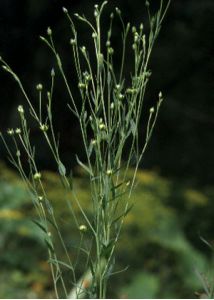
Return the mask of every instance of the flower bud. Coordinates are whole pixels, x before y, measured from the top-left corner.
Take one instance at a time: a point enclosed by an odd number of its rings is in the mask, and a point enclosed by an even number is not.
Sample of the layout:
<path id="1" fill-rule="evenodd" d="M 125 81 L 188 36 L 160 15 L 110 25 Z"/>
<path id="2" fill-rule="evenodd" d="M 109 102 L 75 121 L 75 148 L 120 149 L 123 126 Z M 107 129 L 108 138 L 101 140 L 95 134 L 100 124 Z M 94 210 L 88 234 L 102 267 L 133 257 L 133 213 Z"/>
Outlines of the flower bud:
<path id="1" fill-rule="evenodd" d="M 121 15 L 121 10 L 117 7 L 116 6 L 115 10 L 118 15 Z"/>
<path id="2" fill-rule="evenodd" d="M 113 173 L 112 169 L 108 169 L 106 173 L 108 176 L 112 175 Z"/>
<path id="3" fill-rule="evenodd" d="M 15 133 L 17 134 L 21 134 L 21 129 L 20 128 L 16 128 Z"/>
<path id="4" fill-rule="evenodd" d="M 80 225 L 79 228 L 80 232 L 84 233 L 87 232 L 88 229 L 86 225 Z"/>
<path id="5" fill-rule="evenodd" d="M 41 173 L 37 172 L 33 175 L 33 178 L 36 180 L 40 180 L 41 178 Z"/>
<path id="6" fill-rule="evenodd" d="M 159 93 L 159 99 L 162 99 L 163 97 L 161 90 Z"/>
<path id="7" fill-rule="evenodd" d="M 136 27 L 134 25 L 132 28 L 132 33 L 135 33 L 136 31 Z"/>
<path id="8" fill-rule="evenodd" d="M 20 114 L 24 114 L 24 110 L 22 105 L 19 105 L 17 109 Z"/>
<path id="9" fill-rule="evenodd" d="M 109 40 L 107 40 L 106 45 L 106 47 L 110 47 L 111 44 Z"/>
<path id="10" fill-rule="evenodd" d="M 132 46 L 133 50 L 136 50 L 137 48 L 137 46 L 135 42 Z"/>
<path id="11" fill-rule="evenodd" d="M 83 46 L 81 48 L 82 53 L 85 54 L 86 50 L 86 48 L 87 47 Z"/>
<path id="12" fill-rule="evenodd" d="M 65 14 L 69 13 L 68 12 L 68 11 L 64 6 L 62 9 Z"/>
<path id="13" fill-rule="evenodd" d="M 153 114 L 154 112 L 154 107 L 151 107 L 150 110 L 150 114 Z"/>
<path id="14" fill-rule="evenodd" d="M 108 48 L 108 53 L 109 55 L 113 55 L 114 51 L 115 50 L 111 47 Z"/>
<path id="15" fill-rule="evenodd" d="M 145 4 L 146 7 L 148 8 L 150 5 L 149 1 L 146 1 Z"/>
<path id="16" fill-rule="evenodd" d="M 54 77 L 55 75 L 55 71 L 53 67 L 51 70 L 51 77 Z"/>
<path id="17" fill-rule="evenodd" d="M 101 123 L 99 126 L 100 131 L 101 130 L 104 130 L 105 128 L 105 124 Z"/>
<path id="18" fill-rule="evenodd" d="M 7 131 L 8 135 L 13 136 L 14 134 L 14 129 L 8 129 Z"/>
<path id="19" fill-rule="evenodd" d="M 41 131 L 46 132 L 48 131 L 49 127 L 47 124 L 41 124 L 40 127 Z"/>
<path id="20" fill-rule="evenodd" d="M 47 33 L 50 37 L 52 35 L 52 31 L 50 27 L 48 27 L 47 29 Z"/>
<path id="21" fill-rule="evenodd" d="M 95 38 L 93 39 L 97 38 L 97 33 L 95 32 L 92 33 L 92 38 Z"/>
<path id="22" fill-rule="evenodd" d="M 78 84 L 79 89 L 83 90 L 86 89 L 86 84 L 81 82 L 79 83 Z"/>
<path id="23" fill-rule="evenodd" d="M 121 100 L 124 99 L 124 96 L 121 92 L 119 95 L 119 99 Z"/>
<path id="24" fill-rule="evenodd" d="M 38 84 L 37 83 L 36 88 L 38 91 L 42 91 L 43 87 L 43 85 L 42 84 Z"/>
<path id="25" fill-rule="evenodd" d="M 74 39 L 70 39 L 70 43 L 72 46 L 76 44 L 76 40 Z"/>
<path id="26" fill-rule="evenodd" d="M 38 196 L 39 203 L 40 202 L 44 201 L 43 200 L 43 196 Z"/>

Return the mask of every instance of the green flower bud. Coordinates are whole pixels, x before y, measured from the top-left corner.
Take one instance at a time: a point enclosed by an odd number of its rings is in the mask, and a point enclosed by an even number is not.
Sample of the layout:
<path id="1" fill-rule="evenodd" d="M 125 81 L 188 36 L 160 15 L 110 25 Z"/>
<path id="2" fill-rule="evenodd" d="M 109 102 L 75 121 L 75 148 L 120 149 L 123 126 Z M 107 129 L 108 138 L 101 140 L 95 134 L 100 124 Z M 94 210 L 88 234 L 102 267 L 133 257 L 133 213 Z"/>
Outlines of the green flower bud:
<path id="1" fill-rule="evenodd" d="M 14 134 L 14 129 L 8 129 L 7 131 L 8 135 L 13 136 Z"/>
<path id="2" fill-rule="evenodd" d="M 159 99 L 162 99 L 163 97 L 161 90 L 159 93 Z"/>
<path id="3" fill-rule="evenodd" d="M 113 174 L 113 170 L 111 169 L 110 169 L 106 171 L 106 173 L 109 177 L 110 176 Z"/>
<path id="4" fill-rule="evenodd" d="M 40 127 L 41 131 L 46 132 L 48 131 L 49 127 L 47 124 L 41 124 Z"/>
<path id="5" fill-rule="evenodd" d="M 52 31 L 50 27 L 48 27 L 47 29 L 47 33 L 50 37 L 52 35 Z"/>
<path id="6" fill-rule="evenodd" d="M 79 89 L 83 90 L 86 89 L 86 84 L 81 82 L 79 83 L 78 84 Z"/>
<path id="7" fill-rule="evenodd" d="M 114 49 L 111 47 L 108 48 L 108 53 L 109 55 L 113 55 L 114 53 Z"/>
<path id="8" fill-rule="evenodd" d="M 43 87 L 43 85 L 42 84 L 38 84 L 37 83 L 36 88 L 38 91 L 42 91 Z"/>
<path id="9" fill-rule="evenodd" d="M 95 32 L 92 33 L 92 38 L 95 38 L 93 39 L 97 38 L 97 33 Z"/>
<path id="10" fill-rule="evenodd" d="M 20 151 L 18 150 L 17 149 L 16 156 L 18 157 L 22 156 L 21 155 Z"/>
<path id="11" fill-rule="evenodd" d="M 20 128 L 16 128 L 15 133 L 17 134 L 21 134 L 21 129 Z"/>
<path id="12" fill-rule="evenodd" d="M 51 70 L 51 77 L 54 77 L 55 75 L 55 71 L 53 67 Z"/>
<path id="13" fill-rule="evenodd" d="M 68 11 L 64 6 L 62 9 L 65 14 L 69 13 L 68 12 Z"/>
<path id="14" fill-rule="evenodd" d="M 20 114 L 24 114 L 24 110 L 22 105 L 19 105 L 17 109 Z"/>
<path id="15" fill-rule="evenodd" d="M 76 44 L 76 40 L 74 39 L 70 39 L 70 43 L 72 46 Z"/>
<path id="16" fill-rule="evenodd" d="M 151 107 L 150 110 L 150 114 L 153 114 L 154 112 L 154 107 Z"/>
<path id="17" fill-rule="evenodd" d="M 79 228 L 80 232 L 85 233 L 86 233 L 88 229 L 86 225 L 80 225 Z"/>
<path id="18" fill-rule="evenodd" d="M 106 126 L 105 128 L 105 124 L 101 123 L 99 126 L 100 131 L 101 130 L 105 130 Z"/>
<path id="19" fill-rule="evenodd" d="M 110 47 L 111 44 L 109 40 L 107 40 L 106 45 L 106 47 Z"/>
<path id="20" fill-rule="evenodd" d="M 121 10 L 117 7 L 116 6 L 115 10 L 118 15 L 121 15 Z"/>
<path id="21" fill-rule="evenodd" d="M 33 178 L 36 180 L 40 180 L 41 178 L 41 173 L 37 172 L 33 175 Z"/>

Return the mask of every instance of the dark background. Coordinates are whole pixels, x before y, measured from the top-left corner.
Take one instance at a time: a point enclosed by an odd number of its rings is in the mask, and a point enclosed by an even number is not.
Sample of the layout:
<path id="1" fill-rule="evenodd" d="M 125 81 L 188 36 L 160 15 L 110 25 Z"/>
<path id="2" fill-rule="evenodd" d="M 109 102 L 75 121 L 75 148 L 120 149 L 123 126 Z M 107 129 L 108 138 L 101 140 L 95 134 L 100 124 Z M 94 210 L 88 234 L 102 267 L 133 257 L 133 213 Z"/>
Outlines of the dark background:
<path id="1" fill-rule="evenodd" d="M 213 183 L 214 175 L 213 169 L 214 165 L 213 155 L 214 149 L 213 134 L 214 122 L 213 115 L 214 111 L 213 100 L 213 71 L 214 59 L 213 55 L 214 45 L 213 39 L 214 33 L 213 17 L 214 9 L 214 2 L 207 0 L 192 0 L 187 1 L 173 0 L 162 30 L 154 50 L 150 67 L 153 73 L 146 97 L 148 103 L 152 103 L 161 89 L 165 98 L 153 139 L 144 161 L 144 167 L 150 169 L 154 168 L 165 176 L 173 177 L 190 182 L 195 185 L 207 185 Z M 74 80 L 68 43 L 70 36 L 68 25 L 62 12 L 62 6 L 67 7 L 70 12 L 82 12 L 92 16 L 94 12 L 92 8 L 96 1 L 66 1 L 60 0 L 50 1 L 46 0 L 42 1 L 31 0 L 27 1 L 4 0 L 0 1 L 0 53 L 20 76 L 31 95 L 35 96 L 35 86 L 38 82 L 49 83 L 49 72 L 54 63 L 49 51 L 37 37 L 45 33 L 47 28 L 50 24 L 55 34 L 55 39 L 60 50 L 71 80 Z M 67 162 L 73 163 L 74 154 L 80 150 L 79 128 L 66 108 L 66 96 L 63 92 L 63 84 L 59 79 L 56 86 L 55 108 L 57 113 L 55 122 L 61 136 L 61 151 Z M 16 126 L 16 111 L 17 105 L 24 102 L 14 82 L 8 78 L 8 75 L 0 72 L 0 93 L 1 97 L 0 126 L 2 131 L 11 126 Z M 109 1 L 111 8 L 116 5 L 122 9 L 125 20 L 130 20 L 134 24 L 139 24 L 145 15 L 144 1 Z M 47 158 L 45 147 L 40 154 L 39 158 L 44 168 L 52 168 L 51 162 Z M 80 30 L 84 44 L 88 45 L 91 37 L 80 25 Z M 115 41 L 120 45 L 119 29 L 115 28 Z M 31 134 L 36 138 L 37 130 Z M 129 68 L 129 59 L 126 63 L 127 69 Z"/>
<path id="2" fill-rule="evenodd" d="M 147 117 L 149 108 L 156 102 L 158 93 L 162 91 L 165 99 L 161 109 L 152 140 L 141 167 L 147 170 L 153 170 L 169 181 L 172 195 L 166 203 L 173 208 L 185 234 L 195 247 L 206 252 L 199 237 L 199 232 L 210 241 L 213 241 L 213 203 L 214 193 L 213 189 L 214 173 L 214 141 L 213 137 L 214 127 L 214 84 L 213 80 L 214 70 L 214 26 L 213 22 L 214 12 L 214 0 L 172 0 L 172 2 L 153 53 L 150 65 L 152 76 L 146 95 L 146 103 L 145 110 L 142 116 L 142 126 L 141 133 L 143 138 L 145 123 L 143 119 Z M 36 84 L 41 82 L 46 90 L 50 87 L 50 69 L 55 66 L 55 62 L 49 50 L 39 39 L 39 35 L 45 35 L 47 27 L 51 25 L 58 50 L 62 57 L 71 86 L 77 86 L 69 41 L 71 37 L 68 23 L 62 11 L 63 6 L 67 7 L 70 13 L 78 12 L 93 17 L 93 6 L 100 1 L 83 0 L 79 1 L 75 0 L 0 0 L 0 54 L 21 78 L 34 104 L 37 105 L 37 100 Z M 76 164 L 75 157 L 76 152 L 84 161 L 80 133 L 78 124 L 67 108 L 68 98 L 60 76 L 56 76 L 55 94 L 53 107 L 55 128 L 60 134 L 60 152 L 67 169 L 74 168 Z M 17 107 L 20 103 L 25 106 L 24 100 L 14 80 L 2 70 L 0 74 L 0 130 L 4 132 L 11 127 L 15 128 L 19 126 Z M 107 25 L 109 12 L 116 6 L 121 8 L 125 21 L 131 21 L 132 25 L 138 26 L 146 17 L 144 1 L 136 0 L 110 0 L 106 14 L 103 19 L 103 28 Z M 41 133 L 30 118 L 31 137 L 37 148 L 37 161 L 41 169 L 56 170 L 45 142 L 41 138 Z M 179 185 L 186 186 L 208 193 L 209 203 L 205 208 L 189 209 L 182 198 Z M 116 22 L 113 33 L 113 40 L 115 51 L 115 65 L 119 61 L 121 44 L 120 27 Z M 91 48 L 91 34 L 77 21 L 80 40 L 80 44 Z M 6 159 L 6 152 L 0 144 L 0 159 L 4 161 L 10 166 Z M 129 74 L 131 67 L 131 59 L 127 58 L 125 71 Z M 137 230 L 133 229 L 131 235 L 135 236 Z M 152 10 L 158 1 L 153 0 Z M 148 252 L 157 254 L 149 248 Z M 172 266 L 176 256 L 173 255 Z M 180 290 L 179 281 L 176 286 Z"/>

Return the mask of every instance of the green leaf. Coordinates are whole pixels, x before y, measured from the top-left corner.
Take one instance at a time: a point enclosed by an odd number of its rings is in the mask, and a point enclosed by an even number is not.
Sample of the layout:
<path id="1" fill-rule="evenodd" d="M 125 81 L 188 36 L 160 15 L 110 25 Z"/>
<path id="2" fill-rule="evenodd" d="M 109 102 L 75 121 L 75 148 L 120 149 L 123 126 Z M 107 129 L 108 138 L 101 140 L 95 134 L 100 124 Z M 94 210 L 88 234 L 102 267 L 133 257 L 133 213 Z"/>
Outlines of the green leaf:
<path id="1" fill-rule="evenodd" d="M 40 222 L 36 220 L 32 220 L 32 222 L 36 224 L 43 232 L 47 233 L 47 231 L 44 225 L 40 223 Z"/>
<path id="2" fill-rule="evenodd" d="M 68 268 L 69 269 L 73 271 L 74 270 L 72 266 L 67 264 L 67 263 L 64 262 L 56 259 L 52 259 L 52 258 L 48 260 L 48 262 L 56 265 L 60 264 L 61 265 Z"/>
<path id="3" fill-rule="evenodd" d="M 48 242 L 48 239 L 45 238 L 45 242 L 48 248 L 51 252 L 52 253 L 54 253 L 54 249 L 52 244 L 49 240 Z"/>
<path id="4" fill-rule="evenodd" d="M 126 209 L 124 213 L 120 215 L 115 219 L 112 221 L 111 225 L 112 225 L 118 221 L 123 217 L 124 217 L 130 212 L 134 205 L 133 203 L 132 205 L 131 205 Z"/>
<path id="5" fill-rule="evenodd" d="M 101 255 L 105 257 L 107 259 L 111 253 L 113 247 L 115 243 L 115 240 L 110 241 L 107 245 L 103 244 L 102 246 Z"/>
<path id="6" fill-rule="evenodd" d="M 89 167 L 87 166 L 79 160 L 78 156 L 76 154 L 76 158 L 79 165 L 88 173 L 92 176 L 93 176 L 93 174 Z"/>

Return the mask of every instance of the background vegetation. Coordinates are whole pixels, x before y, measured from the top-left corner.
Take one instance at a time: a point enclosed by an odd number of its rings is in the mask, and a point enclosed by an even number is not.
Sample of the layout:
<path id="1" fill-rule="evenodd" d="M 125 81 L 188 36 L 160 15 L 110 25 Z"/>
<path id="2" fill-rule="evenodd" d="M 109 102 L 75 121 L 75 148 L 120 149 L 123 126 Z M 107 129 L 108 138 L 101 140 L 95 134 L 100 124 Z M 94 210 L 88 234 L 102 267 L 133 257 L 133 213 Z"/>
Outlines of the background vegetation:
<path id="1" fill-rule="evenodd" d="M 201 291 L 201 285 L 194 270 L 195 268 L 212 278 L 212 273 L 209 272 L 212 257 L 208 247 L 201 241 L 200 235 L 212 243 L 213 237 L 213 198 L 214 194 L 213 181 L 213 155 L 214 150 L 213 135 L 213 74 L 213 40 L 214 28 L 212 20 L 214 9 L 213 1 L 173 0 L 153 55 L 151 66 L 152 72 L 152 83 L 146 97 L 149 108 L 159 90 L 163 90 L 166 100 L 162 108 L 152 142 L 142 164 L 143 171 L 138 174 L 139 184 L 135 194 L 136 204 L 127 219 L 118 248 L 116 271 L 129 266 L 128 271 L 119 274 L 112 278 L 109 297 L 158 297 L 163 298 L 194 297 L 194 291 Z M 0 170 L 0 261 L 1 265 L 0 278 L 0 298 L 49 297 L 53 294 L 46 251 L 41 232 L 33 223 L 34 211 L 24 188 L 14 172 L 2 163 Z M 41 81 L 45 81 L 54 61 L 37 37 L 50 25 L 55 30 L 57 43 L 60 48 L 65 60 L 69 61 L 70 52 L 67 43 L 70 37 L 61 7 L 66 6 L 71 12 L 92 10 L 95 1 L 90 0 L 68 1 L 32 0 L 28 1 L 2 0 L 0 4 L 0 52 L 20 75 L 29 89 Z M 66 109 L 66 98 L 59 80 L 56 90 L 55 112 L 57 112 L 55 122 L 60 133 L 61 151 L 67 165 L 76 174 L 76 184 L 86 207 L 88 205 L 86 180 L 76 167 L 74 154 L 78 153 L 82 160 L 79 128 Z M 45 180 L 57 208 L 67 242 L 74 246 L 75 240 L 67 213 L 61 201 L 63 194 L 58 185 L 53 166 L 47 154 L 47 149 L 37 129 L 33 129 L 32 134 L 38 149 L 38 163 L 46 171 Z M 0 93 L 1 97 L 0 128 L 2 132 L 9 127 L 17 127 L 16 113 L 17 105 L 24 102 L 14 83 L 5 74 L 0 73 Z M 117 0 L 111 2 L 122 9 L 126 19 L 139 25 L 146 12 L 142 1 Z M 80 26 L 81 37 L 87 47 L 86 33 Z M 115 30 L 114 41 L 120 48 L 120 41 Z M 1 158 L 5 158 L 4 148 L 0 147 Z M 67 65 L 72 81 L 72 65 Z M 144 124 L 142 119 L 142 137 L 144 134 Z"/>

